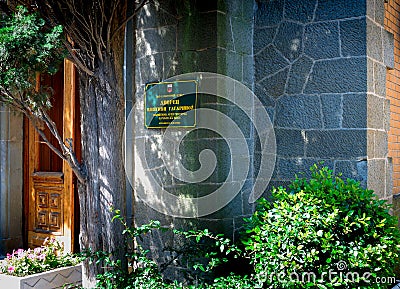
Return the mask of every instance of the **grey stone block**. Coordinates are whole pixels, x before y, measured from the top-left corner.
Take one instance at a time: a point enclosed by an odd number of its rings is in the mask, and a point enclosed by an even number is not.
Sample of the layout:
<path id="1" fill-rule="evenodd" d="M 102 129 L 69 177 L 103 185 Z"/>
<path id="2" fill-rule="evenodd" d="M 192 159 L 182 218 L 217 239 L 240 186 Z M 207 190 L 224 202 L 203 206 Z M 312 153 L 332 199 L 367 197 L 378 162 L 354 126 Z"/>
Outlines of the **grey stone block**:
<path id="1" fill-rule="evenodd" d="M 339 35 L 338 22 L 321 22 L 323 23 L 310 24 L 305 26 L 304 50 L 305 54 L 314 59 L 323 59 L 332 58 L 340 56 Z"/>
<path id="2" fill-rule="evenodd" d="M 363 164 L 366 166 L 366 161 L 362 162 L 356 161 L 349 161 L 345 160 L 343 161 L 335 161 L 335 165 L 334 170 L 335 174 L 342 174 L 342 178 L 345 179 L 350 178 L 360 182 L 364 182 L 366 179 L 366 168 L 362 168 L 362 165 L 360 168 L 360 164 Z"/>
<path id="3" fill-rule="evenodd" d="M 216 65 L 217 63 L 217 73 L 226 75 L 228 72 L 228 57 L 226 49 L 222 48 L 216 48 L 217 54 Z M 235 72 L 238 76 L 242 74 L 239 72 Z M 237 59 L 237 63 L 238 62 L 241 64 L 241 60 L 240 63 Z M 240 67 L 239 69 L 241 69 L 241 66 Z"/>
<path id="4" fill-rule="evenodd" d="M 137 59 L 135 61 L 135 84 L 138 86 L 145 84 L 144 83 L 143 81 L 142 83 L 141 76 L 140 61 L 141 60 Z M 135 97 L 134 95 L 133 97 Z"/>
<path id="5" fill-rule="evenodd" d="M 384 25 L 385 11 L 385 6 L 384 4 L 386 3 L 385 0 L 383 1 L 375 0 L 375 18 L 374 18 L 377 23 L 383 26 Z"/>
<path id="6" fill-rule="evenodd" d="M 310 178 L 311 174 L 310 167 L 317 163 L 324 161 L 323 165 L 333 169 L 334 164 L 332 160 L 328 160 L 313 158 L 279 158 L 277 162 L 278 178 L 284 180 L 291 180 L 295 179 L 295 175 L 302 177 Z"/>
<path id="7" fill-rule="evenodd" d="M 201 59 L 204 53 L 203 51 L 200 59 L 200 52 L 194 51 L 183 51 L 181 52 L 174 52 L 164 53 L 164 74 L 166 78 L 180 74 L 193 72 L 202 71 L 200 66 L 204 64 L 207 65 L 210 63 L 202 63 Z M 205 51 L 205 54 L 207 54 L 215 60 L 217 56 L 216 50 L 211 51 Z M 214 61 L 215 68 L 213 68 L 216 72 L 216 61 Z"/>
<path id="8" fill-rule="evenodd" d="M 233 17 L 240 20 L 245 20 L 251 22 L 255 21 L 254 20 L 254 14 L 255 2 L 251 1 L 241 0 L 229 1 L 231 0 L 218 0 L 218 10 L 224 13 L 230 17 Z M 214 2 L 216 0 L 210 0 Z"/>
<path id="9" fill-rule="evenodd" d="M 387 68 L 393 69 L 394 67 L 394 38 L 393 34 L 385 30 L 382 31 L 383 35 L 383 44 L 384 52 L 383 50 L 384 56 L 384 63 Z"/>
<path id="10" fill-rule="evenodd" d="M 252 26 L 254 26 L 254 18 L 255 13 L 256 3 L 252 1 L 242 0 L 242 18 L 250 21 L 253 23 Z"/>
<path id="11" fill-rule="evenodd" d="M 275 121 L 275 109 L 271 107 L 267 107 L 266 110 L 271 121 L 273 124 Z"/>
<path id="12" fill-rule="evenodd" d="M 235 19 L 231 19 L 232 30 L 230 31 L 233 33 L 233 37 L 234 51 L 241 54 L 246 54 L 251 55 L 253 50 L 253 29 L 252 22 L 245 20 L 234 18 Z"/>
<path id="13" fill-rule="evenodd" d="M 275 46 L 288 60 L 293 61 L 299 57 L 302 52 L 303 32 L 304 26 L 296 23 L 288 22 L 281 23 L 275 36 L 274 41 Z"/>
<path id="14" fill-rule="evenodd" d="M 137 30 L 136 49 L 137 57 L 140 58 L 146 55 L 150 55 L 156 53 L 162 52 L 175 51 L 176 47 L 176 26 L 167 26 L 155 29 Z"/>
<path id="15" fill-rule="evenodd" d="M 367 97 L 367 124 L 368 128 L 380 129 L 384 129 L 384 99 L 376 96 L 372 94 L 368 94 Z"/>
<path id="16" fill-rule="evenodd" d="M 358 19 L 343 21 L 339 22 L 340 26 L 341 46 L 341 52 L 344 57 L 351 56 L 357 56 L 366 55 L 367 51 L 367 46 L 366 23 L 366 18 Z"/>
<path id="17" fill-rule="evenodd" d="M 242 188 L 242 211 L 244 215 L 248 215 L 254 213 L 255 203 L 250 203 L 249 200 L 250 195 L 252 192 L 252 188 L 253 190 L 254 183 L 253 179 L 247 179 L 244 184 Z M 235 225 L 235 229 L 237 229 L 236 223 Z"/>
<path id="18" fill-rule="evenodd" d="M 248 84 L 250 85 L 249 87 L 251 90 L 251 88 L 254 84 L 255 79 L 254 72 L 254 57 L 252 56 L 251 56 L 246 55 L 242 56 L 242 80 L 244 84 Z"/>
<path id="19" fill-rule="evenodd" d="M 305 140 L 304 136 L 305 134 L 300 130 L 289 129 L 285 129 L 277 128 L 275 131 L 276 143 L 277 155 L 282 157 L 300 157 L 304 156 Z"/>
<path id="20" fill-rule="evenodd" d="M 284 1 L 261 1 L 257 3 L 255 14 L 255 27 L 260 27 L 273 26 L 279 24 L 283 17 Z"/>
<path id="21" fill-rule="evenodd" d="M 255 56 L 255 77 L 256 81 L 258 81 L 265 77 L 276 73 L 289 65 L 289 62 L 278 52 L 274 46 L 270 45 L 265 48 L 265 49 Z"/>
<path id="22" fill-rule="evenodd" d="M 304 23 L 312 22 L 314 17 L 314 12 L 316 7 L 317 1 L 315 0 L 311 0 L 309 1 L 289 1 L 285 2 L 285 11 L 284 15 L 285 19 L 288 19 L 301 22 Z"/>
<path id="23" fill-rule="evenodd" d="M 386 158 L 388 153 L 388 134 L 384 131 L 375 131 L 375 135 L 374 133 L 375 139 L 375 148 L 374 157 L 377 158 Z"/>
<path id="24" fill-rule="evenodd" d="M 356 163 L 357 168 L 359 175 L 362 179 L 360 182 L 363 187 L 365 188 L 367 187 L 368 171 L 368 165 L 367 160 L 363 159 L 365 160 L 361 160 Z"/>
<path id="25" fill-rule="evenodd" d="M 368 178 L 367 182 L 368 188 L 374 191 L 376 195 L 380 198 L 384 198 L 386 194 L 386 189 L 385 191 L 386 183 L 386 166 L 385 159 L 374 159 L 368 161 Z"/>
<path id="26" fill-rule="evenodd" d="M 165 167 L 161 167 L 163 168 L 158 168 L 145 172 L 148 174 L 152 174 L 153 177 L 159 186 L 163 187 L 172 186 L 170 185 L 174 184 L 174 178 L 170 173 Z"/>
<path id="27" fill-rule="evenodd" d="M 366 16 L 369 16 L 371 19 L 375 19 L 375 0 L 366 0 Z"/>
<path id="28" fill-rule="evenodd" d="M 222 47 L 232 51 L 235 51 L 234 47 L 235 41 L 235 32 L 234 34 L 233 30 L 232 19 L 234 18 L 224 13 L 217 13 L 216 16 L 216 20 L 215 27 L 212 29 L 216 30 L 217 35 L 216 36 L 217 43 L 217 47 Z M 210 30 L 211 28 L 211 24 L 210 24 Z M 201 17 L 200 15 L 197 17 Z"/>
<path id="29" fill-rule="evenodd" d="M 221 185 L 222 184 L 202 183 L 189 184 L 185 184 L 175 185 L 170 187 L 164 188 L 169 192 L 177 196 L 181 196 L 195 198 L 206 196 L 216 191 Z"/>
<path id="30" fill-rule="evenodd" d="M 252 137 L 251 132 L 252 134 L 252 127 L 253 129 L 252 121 L 247 115 L 244 111 L 238 108 L 236 108 L 233 110 L 233 114 L 232 119 L 238 126 L 246 139 L 247 139 Z"/>
<path id="31" fill-rule="evenodd" d="M 274 38 L 276 33 L 277 29 L 276 27 L 271 27 L 269 28 L 255 28 L 254 31 L 254 35 L 253 39 L 254 43 L 253 46 L 254 54 L 256 54 L 260 52 L 263 48 L 271 44 L 272 44 Z"/>
<path id="32" fill-rule="evenodd" d="M 289 68 L 285 68 L 285 69 L 273 75 L 266 78 L 260 83 L 262 85 L 264 89 L 267 94 L 273 97 L 279 97 L 283 95 L 285 90 L 285 87 L 287 82 L 287 78 L 289 70 Z"/>
<path id="33" fill-rule="evenodd" d="M 226 0 L 222 1 L 215 1 L 218 2 L 224 2 L 225 10 L 227 15 L 237 18 L 241 18 L 242 17 L 243 9 L 243 0 L 233 1 Z M 220 4 L 219 6 L 221 6 Z"/>
<path id="34" fill-rule="evenodd" d="M 322 115 L 324 126 L 324 128 L 340 128 L 342 123 L 342 116 L 343 112 L 342 101 L 342 96 L 340 95 L 335 94 L 333 95 L 321 95 Z"/>
<path id="35" fill-rule="evenodd" d="M 221 53 L 225 54 L 226 63 L 226 67 L 225 70 L 221 73 L 225 72 L 224 74 L 236 80 L 241 81 L 242 81 L 242 76 L 243 66 L 242 57 L 239 53 L 228 51 L 219 51 L 219 53 Z"/>
<path id="36" fill-rule="evenodd" d="M 382 36 L 381 29 L 381 28 L 375 24 L 375 23 L 368 19 L 366 20 L 367 24 L 367 55 L 375 60 L 380 61 L 378 62 L 383 62 Z"/>
<path id="37" fill-rule="evenodd" d="M 333 1 L 329 0 L 319 0 L 316 11 L 315 19 L 316 21 L 331 20 L 363 16 L 366 14 L 366 0 L 355 0 L 351 1 L 343 0 L 337 0 Z"/>
<path id="38" fill-rule="evenodd" d="M 343 159 L 365 157 L 367 153 L 367 149 L 366 140 L 367 142 L 366 130 L 330 130 L 326 131 L 306 131 L 306 137 L 307 141 L 306 148 L 306 156 L 310 157 L 329 158 L 339 158 Z"/>
<path id="39" fill-rule="evenodd" d="M 221 55 L 218 54 L 218 49 L 214 48 L 211 48 L 198 52 L 198 66 L 200 70 L 197 71 L 211 72 L 218 73 L 219 66 L 221 65 L 221 64 L 220 60 L 219 62 L 217 57 Z M 224 62 L 222 67 L 226 67 Z M 189 65 L 191 64 L 186 64 Z"/>
<path id="40" fill-rule="evenodd" d="M 384 129 L 387 133 L 389 131 L 390 127 L 390 114 L 391 116 L 390 107 L 390 101 L 389 99 L 385 99 L 384 104 Z"/>
<path id="41" fill-rule="evenodd" d="M 369 129 L 368 128 L 367 135 L 367 146 L 368 144 L 367 150 L 368 158 L 372 159 L 375 158 L 375 130 Z"/>
<path id="42" fill-rule="evenodd" d="M 254 93 L 258 98 L 260 100 L 264 107 L 273 107 L 275 106 L 275 102 L 276 100 L 266 93 L 266 92 L 261 84 L 255 84 L 254 87 Z"/>
<path id="43" fill-rule="evenodd" d="M 242 205 L 243 207 L 242 195 L 240 191 L 239 191 L 233 199 L 233 200 L 229 202 L 226 206 L 215 212 L 209 215 L 207 215 L 207 218 L 216 219 L 233 219 L 234 217 L 243 215 L 243 210 Z M 226 194 L 230 194 L 233 192 L 226 192 Z"/>
<path id="44" fill-rule="evenodd" d="M 222 37 L 222 39 L 226 39 L 226 29 L 222 29 L 227 24 L 223 21 L 216 22 L 219 14 L 216 10 L 212 12 L 204 13 L 200 15 L 195 13 L 186 15 L 178 24 L 177 32 L 178 34 L 178 40 L 177 44 L 178 50 L 182 51 L 189 50 L 195 50 L 202 49 L 210 47 L 217 47 L 219 37 Z"/>
<path id="45" fill-rule="evenodd" d="M 374 92 L 375 88 L 374 81 L 374 65 L 375 61 L 371 59 L 367 59 L 367 91 L 370 92 Z"/>
<path id="46" fill-rule="evenodd" d="M 162 79 L 164 80 L 176 75 L 182 74 L 181 65 L 181 61 L 183 61 L 181 58 L 182 56 L 185 52 L 180 53 L 172 52 L 166 52 L 162 54 L 163 56 L 163 77 Z M 191 52 L 192 53 L 192 57 L 190 57 L 193 63 L 193 67 L 196 60 L 196 56 L 198 55 L 194 52 Z M 185 53 L 190 53 L 189 51 Z"/>
<path id="47" fill-rule="evenodd" d="M 188 144 L 184 143 L 181 151 L 182 159 L 182 164 L 189 170 L 194 171 L 200 168 L 199 157 L 200 152 L 206 149 L 209 149 L 213 151 L 216 157 L 216 166 L 213 172 L 204 182 L 219 183 L 224 182 L 227 178 L 231 165 L 231 154 L 228 145 L 226 141 L 222 139 L 203 139 L 205 138 L 194 141 L 198 144 L 193 144 L 193 142 L 189 142 Z M 177 180 L 174 182 L 178 182 Z"/>
<path id="48" fill-rule="evenodd" d="M 145 83 L 161 81 L 163 77 L 163 58 L 162 53 L 155 53 L 157 54 L 148 55 L 140 59 L 140 66 L 142 82 Z"/>
<path id="49" fill-rule="evenodd" d="M 159 5 L 155 5 L 154 3 L 149 3 L 139 10 L 137 21 L 137 27 L 140 29 L 144 29 L 161 27 L 171 25 L 176 25 L 177 21 L 173 14 L 166 11 L 170 11 L 170 1 L 159 2 Z"/>
<path id="50" fill-rule="evenodd" d="M 297 94 L 302 93 L 302 92 L 304 85 L 313 65 L 313 60 L 308 57 L 304 55 L 297 60 L 293 63 L 290 69 L 287 88 L 286 93 L 289 94 Z"/>
<path id="51" fill-rule="evenodd" d="M 367 94 L 344 94 L 343 97 L 343 115 L 342 126 L 345 128 L 367 128 Z"/>
<path id="52" fill-rule="evenodd" d="M 378 96 L 385 97 L 386 95 L 386 68 L 385 66 L 375 62 L 374 65 L 374 88 L 375 94 L 380 95 Z"/>
<path id="53" fill-rule="evenodd" d="M 317 61 L 314 65 L 313 70 L 307 84 L 304 93 L 336 93 L 359 92 L 366 92 L 367 75 L 366 58 L 347 58 L 345 59 L 340 59 Z"/>
<path id="54" fill-rule="evenodd" d="M 151 208 L 145 203 L 143 201 L 139 200 L 136 199 L 134 204 L 135 212 L 134 216 L 135 220 L 135 224 L 139 226 L 147 223 L 151 220 L 156 220 L 160 221 L 161 225 L 170 225 L 172 222 L 172 217 L 170 216 L 165 215 Z"/>
<path id="55" fill-rule="evenodd" d="M 276 116 L 275 125 L 278 127 L 283 127 L 304 129 L 317 128 L 322 128 L 322 124 L 321 107 L 319 97 L 316 95 L 301 95 L 297 96 L 284 96 L 280 98 L 277 102 L 276 111 Z"/>

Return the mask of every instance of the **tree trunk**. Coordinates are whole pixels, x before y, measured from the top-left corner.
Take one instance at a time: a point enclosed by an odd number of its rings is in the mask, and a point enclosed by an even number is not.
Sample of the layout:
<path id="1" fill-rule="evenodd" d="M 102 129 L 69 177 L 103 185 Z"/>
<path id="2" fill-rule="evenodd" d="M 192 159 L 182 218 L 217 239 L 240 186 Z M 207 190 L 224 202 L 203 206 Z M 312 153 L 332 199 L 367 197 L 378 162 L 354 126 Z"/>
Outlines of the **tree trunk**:
<path id="1" fill-rule="evenodd" d="M 122 235 L 122 226 L 118 221 L 112 222 L 113 213 L 112 208 L 120 209 L 123 214 L 125 210 L 125 175 L 123 165 L 123 153 L 122 149 L 124 124 L 125 124 L 124 111 L 124 100 L 119 78 L 119 72 L 114 71 L 116 66 L 112 57 L 106 57 L 103 62 L 98 61 L 94 76 L 90 76 L 83 72 L 79 75 L 82 133 L 82 154 L 83 164 L 86 171 L 87 179 L 85 184 L 80 184 L 79 192 L 80 214 L 80 243 L 83 250 L 89 248 L 94 251 L 102 251 L 113 252 L 115 257 L 123 260 L 125 250 Z M 95 276 L 102 271 L 101 267 L 94 264 L 90 264 L 86 261 L 84 265 L 84 288 L 94 288 L 96 283 Z"/>

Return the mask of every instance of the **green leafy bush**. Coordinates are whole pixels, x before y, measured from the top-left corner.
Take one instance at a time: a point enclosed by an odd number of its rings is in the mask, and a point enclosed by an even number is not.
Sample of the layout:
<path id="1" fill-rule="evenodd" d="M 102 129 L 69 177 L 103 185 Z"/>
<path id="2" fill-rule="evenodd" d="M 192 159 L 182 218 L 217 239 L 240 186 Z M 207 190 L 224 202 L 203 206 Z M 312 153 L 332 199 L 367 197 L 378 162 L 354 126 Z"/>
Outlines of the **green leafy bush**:
<path id="1" fill-rule="evenodd" d="M 227 276 L 214 276 L 213 270 L 219 266 L 228 262 L 228 257 L 237 258 L 243 255 L 243 252 L 228 239 L 221 234 L 217 235 L 211 233 L 208 229 L 184 231 L 161 226 L 159 221 L 152 221 L 148 224 L 136 227 L 129 227 L 117 209 L 114 219 L 122 222 L 125 228 L 123 232 L 128 250 L 126 257 L 128 261 L 128 269 L 124 267 L 123 262 L 119 260 L 114 261 L 109 252 L 93 252 L 87 251 L 83 252 L 84 256 L 90 258 L 92 262 L 97 262 L 107 269 L 104 273 L 97 276 L 97 288 L 104 288 L 147 289 L 151 288 L 170 289 L 180 289 L 243 288 L 254 288 L 253 284 L 249 277 L 234 274 L 228 272 Z M 149 251 L 143 248 L 139 242 L 132 242 L 132 240 L 141 240 L 152 233 L 154 230 L 165 232 L 169 231 L 184 238 L 191 249 L 184 252 L 185 258 L 192 266 L 197 275 L 193 282 L 180 283 L 176 279 L 169 282 L 163 279 L 161 266 L 151 259 L 148 255 Z M 215 278 L 207 278 L 207 274 Z"/>
<path id="2" fill-rule="evenodd" d="M 43 86 L 38 87 L 36 81 L 37 73 L 48 73 L 53 74 L 57 72 L 60 63 L 66 54 L 63 45 L 63 31 L 62 26 L 58 25 L 50 29 L 45 21 L 39 17 L 38 13 L 29 13 L 26 8 L 19 6 L 14 14 L 9 17 L 4 15 L 0 16 L 0 101 L 12 104 L 19 109 L 24 110 L 28 110 L 32 113 L 37 112 L 38 108 L 46 108 L 50 107 L 50 103 L 49 99 L 52 93 L 50 88 Z"/>
<path id="3" fill-rule="evenodd" d="M 371 190 L 363 189 L 356 181 L 349 179 L 345 181 L 338 176 L 333 175 L 332 171 L 325 167 L 320 169 L 315 165 L 312 169 L 312 176 L 309 180 L 296 177 L 287 190 L 281 187 L 273 191 L 274 202 L 270 203 L 264 199 L 259 201 L 256 211 L 251 218 L 247 219 L 247 230 L 243 241 L 252 259 L 256 283 L 268 288 L 387 288 L 388 284 L 379 284 L 381 280 L 393 284 L 394 268 L 399 259 L 399 249 L 400 239 L 395 218 L 389 214 L 389 208 L 385 201 L 378 200 Z"/>
<path id="4" fill-rule="evenodd" d="M 192 261 L 193 268 L 198 275 L 191 282 L 181 283 L 176 280 L 168 282 L 163 279 L 161 266 L 148 257 L 148 252 L 137 243 L 135 247 L 131 247 L 127 256 L 130 270 L 123 267 L 121 260 L 112 261 L 108 252 L 97 252 L 88 254 L 95 262 L 100 262 L 109 270 L 98 276 L 98 288 L 107 288 L 213 289 L 222 288 L 359 288 L 392 288 L 395 280 L 394 269 L 399 260 L 400 234 L 394 217 L 389 214 L 389 207 L 383 200 L 378 200 L 371 190 L 364 189 L 355 181 L 350 179 L 344 180 L 333 174 L 330 169 L 313 166 L 311 179 L 296 178 L 287 190 L 281 187 L 273 190 L 274 202 L 260 198 L 255 212 L 251 218 L 245 219 L 245 230 L 238 245 L 222 235 L 214 235 L 206 229 L 201 231 L 196 230 L 182 231 L 163 227 L 157 221 L 135 228 L 128 227 L 118 211 L 115 217 L 125 225 L 124 233 L 128 245 L 133 244 L 132 240 L 144 238 L 154 230 L 169 231 L 181 236 L 190 244 L 191 250 L 184 252 Z M 246 268 L 247 263 L 251 265 L 251 272 L 232 272 L 229 261 L 240 259 L 240 269 Z"/>
<path id="5" fill-rule="evenodd" d="M 22 249 L 15 250 L 12 254 L 7 254 L 6 259 L 0 262 L 0 273 L 16 276 L 25 276 L 46 271 L 57 268 L 75 265 L 79 262 L 79 259 L 71 254 L 65 252 L 61 243 L 54 239 L 50 239 L 46 238 L 43 245 L 34 249 L 30 249 L 26 250 Z"/>

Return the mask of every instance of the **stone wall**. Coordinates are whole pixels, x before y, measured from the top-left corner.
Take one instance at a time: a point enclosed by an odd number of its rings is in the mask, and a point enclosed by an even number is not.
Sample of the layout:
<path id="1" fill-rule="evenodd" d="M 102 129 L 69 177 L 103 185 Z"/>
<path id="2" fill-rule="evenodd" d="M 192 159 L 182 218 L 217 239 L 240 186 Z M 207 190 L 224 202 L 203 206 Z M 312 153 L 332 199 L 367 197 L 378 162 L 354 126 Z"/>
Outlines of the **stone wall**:
<path id="1" fill-rule="evenodd" d="M 14 249 L 22 247 L 22 218 L 23 210 L 22 206 L 23 194 L 22 186 L 23 174 L 23 165 L 22 161 L 23 155 L 23 125 L 22 116 L 18 113 L 10 109 L 6 106 L 0 106 L 0 255 L 4 255 Z"/>
<path id="2" fill-rule="evenodd" d="M 391 185 L 390 163 L 387 157 L 387 137 L 389 113 L 389 103 L 385 98 L 385 86 L 386 68 L 393 65 L 393 44 L 391 35 L 383 29 L 384 1 L 335 1 L 316 0 L 312 1 L 260 1 L 257 7 L 255 18 L 254 43 L 255 73 L 255 90 L 257 95 L 262 98 L 273 116 L 277 140 L 277 166 L 272 184 L 280 184 L 292 179 L 296 172 L 305 171 L 314 163 L 322 161 L 337 172 L 343 172 L 345 176 L 359 180 L 363 185 L 375 190 L 380 197 L 390 199 Z"/>
<path id="3" fill-rule="evenodd" d="M 386 69 L 394 67 L 393 36 L 383 28 L 384 10 L 383 1 L 364 0 L 346 1 L 310 0 L 280 1 L 276 0 L 176 1 L 170 0 L 145 6 L 138 17 L 137 24 L 135 87 L 136 91 L 134 121 L 136 125 L 132 143 L 144 141 L 144 149 L 135 153 L 135 165 L 146 158 L 150 171 L 162 188 L 177 195 L 201 196 L 213 192 L 224 182 L 235 182 L 235 179 L 226 180 L 233 155 L 225 144 L 234 140 L 225 139 L 211 131 L 203 129 L 188 133 L 181 144 L 179 159 L 188 170 L 199 169 L 199 154 L 205 147 L 214 151 L 218 164 L 213 174 L 202 183 L 186 184 L 170 175 L 161 159 L 163 129 L 144 129 L 143 102 L 145 83 L 164 80 L 179 74 L 199 71 L 214 72 L 232 77 L 253 90 L 262 103 L 263 109 L 248 102 L 246 110 L 253 116 L 257 110 L 266 109 L 274 125 L 277 144 L 277 157 L 275 169 L 270 186 L 286 184 L 301 170 L 307 175 L 312 164 L 322 161 L 337 172 L 360 181 L 362 185 L 375 190 L 379 197 L 391 201 L 391 162 L 387 151 L 390 106 L 385 89 Z M 248 195 L 260 167 L 260 140 L 249 117 L 229 101 L 207 95 L 200 95 L 200 107 L 221 111 L 236 122 L 245 136 L 250 155 L 251 167 L 241 191 L 232 202 L 219 211 L 205 217 L 185 219 L 169 216 L 152 209 L 137 197 L 134 201 L 134 216 L 136 224 L 142 224 L 152 219 L 161 220 L 163 224 L 181 228 L 194 227 L 223 232 L 232 237 L 241 226 L 243 217 L 251 214 L 254 208 L 248 201 Z M 158 250 L 168 248 L 181 241 L 170 235 L 155 235 L 147 244 L 156 259 L 167 261 L 171 257 Z M 142 184 L 135 178 L 134 193 L 144 189 Z M 184 129 L 175 131 L 176 138 L 186 133 Z M 136 175 L 141 173 L 136 166 L 131 173 Z"/>
<path id="4" fill-rule="evenodd" d="M 212 130 L 200 129 L 188 133 L 184 129 L 176 129 L 176 135 L 187 134 L 180 146 L 180 160 L 187 169 L 196 171 L 199 167 L 199 153 L 205 149 L 212 149 L 217 159 L 217 165 L 212 175 L 202 182 L 194 184 L 185 183 L 172 176 L 167 170 L 160 157 L 163 129 L 145 129 L 143 123 L 143 91 L 146 83 L 163 80 L 176 75 L 193 72 L 212 72 L 229 76 L 252 88 L 254 84 L 253 37 L 253 17 L 254 5 L 252 1 L 240 0 L 242 1 L 180 1 L 180 5 L 176 5 L 176 1 L 163 1 L 145 6 L 138 17 L 137 26 L 136 65 L 135 80 L 137 93 L 135 101 L 138 108 L 135 113 L 135 142 L 145 139 L 145 151 L 135 155 L 135 165 L 145 157 L 153 175 L 164 189 L 175 195 L 203 196 L 213 192 L 225 182 L 235 182 L 235 178 L 227 180 L 231 162 L 231 156 L 227 143 L 234 140 L 224 139 Z M 251 120 L 239 109 L 230 102 L 216 96 L 200 95 L 199 108 L 209 108 L 223 112 L 237 123 L 245 136 L 251 157 L 251 167 L 242 191 L 225 207 L 210 215 L 199 218 L 180 218 L 168 216 L 154 210 L 136 197 L 134 205 L 134 215 L 136 224 L 141 224 L 153 219 L 159 220 L 166 225 L 171 225 L 177 228 L 207 228 L 213 231 L 225 233 L 232 238 L 241 226 L 243 217 L 252 213 L 254 207 L 247 202 L 253 180 L 253 159 L 257 154 Z M 168 255 L 168 248 L 181 242 L 169 234 L 153 236 L 146 245 L 152 249 L 153 256 L 162 262 L 174 255 Z M 134 189 L 136 193 L 144 187 L 136 180 Z M 253 103 L 246 104 L 249 111 L 253 111 Z M 161 253 L 160 249 L 167 248 L 167 252 Z M 133 173 L 138 173 L 137 165 Z"/>

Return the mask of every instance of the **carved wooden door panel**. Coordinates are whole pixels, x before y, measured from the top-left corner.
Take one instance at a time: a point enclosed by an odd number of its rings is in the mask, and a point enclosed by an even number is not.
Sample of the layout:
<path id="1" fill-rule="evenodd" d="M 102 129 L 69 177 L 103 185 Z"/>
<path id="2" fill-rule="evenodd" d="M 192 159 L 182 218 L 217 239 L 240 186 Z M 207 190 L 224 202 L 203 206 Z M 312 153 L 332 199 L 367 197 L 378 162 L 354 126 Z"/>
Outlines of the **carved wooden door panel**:
<path id="1" fill-rule="evenodd" d="M 28 247 L 36 247 L 41 245 L 46 237 L 53 237 L 64 243 L 64 248 L 72 252 L 74 245 L 75 229 L 74 206 L 75 201 L 74 196 L 73 173 L 68 164 L 51 151 L 38 134 L 33 126 L 26 121 L 25 136 L 26 140 L 25 145 L 25 160 L 26 164 L 25 171 L 25 211 Z M 76 83 L 75 68 L 70 61 L 65 60 L 63 67 L 58 73 L 52 76 L 41 76 L 40 83 L 53 88 L 52 107 L 48 113 L 55 123 L 64 140 L 68 138 L 75 139 L 76 113 L 75 104 L 76 98 Z M 46 129 L 46 135 L 53 145 L 58 146 L 57 142 Z"/>

